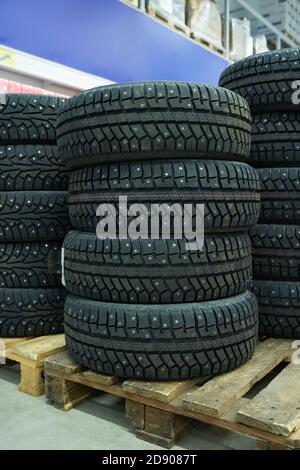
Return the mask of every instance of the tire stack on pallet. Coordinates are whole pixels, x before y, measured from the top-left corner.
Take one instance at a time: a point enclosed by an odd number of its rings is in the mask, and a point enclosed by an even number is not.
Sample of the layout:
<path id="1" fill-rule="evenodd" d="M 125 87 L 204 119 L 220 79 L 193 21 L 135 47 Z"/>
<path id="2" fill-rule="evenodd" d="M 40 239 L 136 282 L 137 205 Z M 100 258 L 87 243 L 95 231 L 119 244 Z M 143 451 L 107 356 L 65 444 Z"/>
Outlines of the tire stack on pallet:
<path id="1" fill-rule="evenodd" d="M 1 95 L 0 108 L 0 337 L 28 337 L 59 333 L 63 331 L 63 308 L 65 292 L 61 285 L 60 272 L 60 253 L 62 241 L 69 228 L 68 210 L 66 200 L 68 181 L 68 173 L 58 156 L 56 145 L 56 133 L 55 129 L 58 109 L 66 99 L 50 96 L 19 94 Z"/>
<path id="2" fill-rule="evenodd" d="M 261 211 L 259 224 L 252 229 L 251 234 L 253 248 L 254 288 L 259 303 L 260 325 L 260 335 L 300 339 L 300 127 L 300 95 L 299 91 L 300 67 L 300 49 L 285 49 L 250 57 L 231 66 L 224 71 L 219 84 L 236 92 L 247 100 L 253 113 L 252 146 L 250 163 L 259 169 L 261 184 Z"/>
<path id="3" fill-rule="evenodd" d="M 257 303 L 254 295 L 248 291 L 251 281 L 251 244 L 247 230 L 257 222 L 259 213 L 259 179 L 256 170 L 239 160 L 246 159 L 250 151 L 250 113 L 246 101 L 232 92 L 197 84 L 164 82 L 141 83 L 106 86 L 77 94 L 68 101 L 58 118 L 58 144 L 62 159 L 72 168 L 69 190 L 69 207 L 71 222 L 75 230 L 68 234 L 64 243 L 64 272 L 66 288 L 70 292 L 65 305 L 65 331 L 68 350 L 72 358 L 87 367 L 108 375 L 149 380 L 183 379 L 217 374 L 236 367 L 248 360 L 255 349 L 257 333 Z M 96 235 L 98 205 L 105 203 L 118 212 L 118 196 L 128 196 L 128 204 L 144 203 L 149 211 L 151 203 L 205 204 L 205 233 L 203 250 L 188 251 L 184 239 L 134 239 L 130 238 L 100 239 Z"/>

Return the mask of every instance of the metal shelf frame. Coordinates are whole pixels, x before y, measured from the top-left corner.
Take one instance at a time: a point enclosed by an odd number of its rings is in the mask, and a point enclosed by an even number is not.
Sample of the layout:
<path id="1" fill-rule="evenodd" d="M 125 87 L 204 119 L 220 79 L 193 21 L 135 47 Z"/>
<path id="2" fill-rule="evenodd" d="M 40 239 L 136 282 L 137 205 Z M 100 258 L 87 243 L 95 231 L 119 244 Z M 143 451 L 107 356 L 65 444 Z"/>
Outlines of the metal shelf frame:
<path id="1" fill-rule="evenodd" d="M 266 19 L 252 7 L 249 4 L 247 0 L 234 0 L 237 2 L 252 15 L 267 27 L 271 31 L 275 34 L 276 38 L 276 49 L 280 49 L 282 46 L 282 42 L 291 47 L 299 47 L 299 45 L 286 35 L 282 32 Z M 231 18 L 230 9 L 231 0 L 224 0 L 225 4 L 224 30 L 224 38 L 223 36 L 226 58 L 229 59 L 230 55 L 230 22 Z M 146 12 L 146 0 L 139 0 L 139 7 L 138 7 L 141 11 Z"/>
<path id="2" fill-rule="evenodd" d="M 246 0 L 234 0 L 238 3 L 252 15 L 267 27 L 271 31 L 275 34 L 276 38 L 276 49 L 280 49 L 283 41 L 290 47 L 299 47 L 299 45 L 283 33 L 271 23 L 267 20 L 259 13 L 252 7 L 249 4 Z M 225 39 L 225 48 L 228 55 L 229 53 L 229 41 L 230 19 L 231 17 L 230 12 L 230 6 L 231 0 L 225 0 L 225 33 L 224 31 Z"/>

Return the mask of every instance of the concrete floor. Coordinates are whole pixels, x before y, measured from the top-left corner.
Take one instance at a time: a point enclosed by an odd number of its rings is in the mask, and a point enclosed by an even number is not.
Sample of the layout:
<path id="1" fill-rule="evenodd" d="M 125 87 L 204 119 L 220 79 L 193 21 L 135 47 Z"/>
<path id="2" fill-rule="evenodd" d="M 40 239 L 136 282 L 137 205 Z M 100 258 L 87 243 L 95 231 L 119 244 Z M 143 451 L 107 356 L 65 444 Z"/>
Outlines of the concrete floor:
<path id="1" fill-rule="evenodd" d="M 81 404 L 68 412 L 62 412 L 47 404 L 44 396 L 36 398 L 20 393 L 17 389 L 19 378 L 18 366 L 0 369 L 0 449 L 21 450 L 25 449 L 42 450 L 53 450 L 57 449 L 70 450 L 74 449 L 97 450 L 156 450 L 161 448 L 137 439 L 126 419 L 123 400 L 106 394 L 102 394 Z M 210 426 L 195 422 L 187 432 L 179 439 L 175 450 L 198 450 L 209 449 L 213 450 L 230 449 L 243 450 L 254 449 L 254 440 L 232 432 L 214 429 Z"/>

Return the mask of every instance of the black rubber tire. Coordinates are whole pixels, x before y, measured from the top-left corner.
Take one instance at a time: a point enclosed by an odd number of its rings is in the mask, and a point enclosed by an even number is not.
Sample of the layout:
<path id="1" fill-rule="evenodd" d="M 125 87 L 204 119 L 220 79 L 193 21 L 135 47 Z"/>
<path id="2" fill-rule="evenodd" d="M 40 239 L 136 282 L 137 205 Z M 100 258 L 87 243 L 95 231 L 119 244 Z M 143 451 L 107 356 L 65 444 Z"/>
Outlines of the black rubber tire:
<path id="1" fill-rule="evenodd" d="M 112 304 L 92 301 L 69 295 L 65 304 L 65 333 L 68 352 L 75 361 L 99 372 L 120 377 L 150 380 L 173 380 L 215 375 L 236 368 L 250 359 L 255 349 L 257 334 L 257 303 L 254 295 L 248 291 L 241 295 L 220 301 L 165 305 L 147 305 L 149 306 Z"/>
<path id="2" fill-rule="evenodd" d="M 276 113 L 271 113 L 253 115 L 251 156 L 248 162 L 256 167 L 268 167 L 293 166 L 295 167 L 300 166 L 300 112 L 286 112 Z"/>
<path id="3" fill-rule="evenodd" d="M 0 288 L 21 288 L 56 287 L 61 285 L 61 242 L 52 241 L 54 242 L 32 242 L 0 243 Z"/>
<path id="4" fill-rule="evenodd" d="M 292 48 L 266 52 L 253 56 L 248 57 L 231 65 L 224 70 L 219 81 L 219 85 L 229 89 L 239 94 L 247 100 L 252 111 L 269 111 L 273 110 L 278 111 L 279 109 L 286 110 L 290 109 L 295 110 L 300 109 L 300 103 L 294 104 L 292 100 L 292 95 L 295 90 L 291 87 L 293 82 L 300 79 L 300 48 Z"/>
<path id="5" fill-rule="evenodd" d="M 26 94 L 4 94 L 0 103 L 0 139 L 2 144 L 9 144 L 50 143 L 56 143 L 56 123 L 58 110 L 65 103 L 66 99 L 53 96 Z"/>
<path id="6" fill-rule="evenodd" d="M 237 295 L 250 287 L 252 274 L 251 242 L 248 233 L 239 233 L 224 235 L 205 235 L 203 251 L 190 251 L 186 249 L 185 240 L 149 240 L 145 239 L 99 240 L 95 234 L 72 231 L 66 237 L 64 243 L 64 272 L 66 287 L 69 292 L 82 297 L 109 302 L 133 303 L 137 304 L 150 303 L 176 303 L 205 301 Z"/>
<path id="7" fill-rule="evenodd" d="M 253 266 L 253 274 L 255 279 L 261 279 L 290 280 L 295 281 L 300 280 L 300 226 L 288 225 L 256 225 L 250 231 L 250 235 L 252 244 Z"/>
<path id="8" fill-rule="evenodd" d="M 0 192 L 0 242 L 9 241 L 61 240 L 70 228 L 66 199 L 68 193 L 64 192 L 28 192 Z"/>
<path id="9" fill-rule="evenodd" d="M 277 224 L 300 224 L 300 168 L 267 168 L 259 170 L 261 185 L 261 204 L 260 223 Z"/>
<path id="10" fill-rule="evenodd" d="M 260 209 L 259 176 L 256 170 L 244 163 L 194 160 L 164 160 L 132 163 L 126 163 L 104 164 L 100 166 L 75 171 L 70 174 L 70 182 L 69 210 L 72 226 L 81 230 L 89 230 L 95 232 L 99 219 L 96 215 L 97 206 L 102 203 L 109 203 L 118 208 L 119 196 L 128 196 L 128 204 L 137 203 L 145 204 L 149 211 L 151 203 L 166 203 L 170 205 L 177 203 L 205 204 L 205 233 L 211 232 L 235 230 L 246 230 L 257 222 Z"/>
<path id="11" fill-rule="evenodd" d="M 267 336 L 272 337 L 300 339 L 300 282 L 288 282 L 255 280 L 253 289 L 258 301 L 259 307 L 259 332 L 261 336 Z"/>
<path id="12" fill-rule="evenodd" d="M 42 289 L 18 289 L 0 288 L 0 337 L 24 337 L 39 336 L 62 333 L 63 331 L 63 311 L 66 292 L 64 288 Z"/>
<path id="13" fill-rule="evenodd" d="M 50 191 L 68 190 L 69 173 L 58 155 L 57 147 L 53 145 L 12 145 L 10 146 L 0 146 L 0 191 L 10 191 L 14 190 L 19 191 L 35 190 L 40 191 Z"/>
<path id="14" fill-rule="evenodd" d="M 197 157 L 231 160 L 242 160 L 248 157 L 250 153 L 251 122 L 248 104 L 239 96 L 223 89 L 198 84 L 182 82 L 165 82 L 161 81 L 109 85 L 78 93 L 68 100 L 58 116 L 57 141 L 63 159 L 72 167 L 94 165 L 99 163 L 133 159 L 137 160 L 153 158 Z"/>

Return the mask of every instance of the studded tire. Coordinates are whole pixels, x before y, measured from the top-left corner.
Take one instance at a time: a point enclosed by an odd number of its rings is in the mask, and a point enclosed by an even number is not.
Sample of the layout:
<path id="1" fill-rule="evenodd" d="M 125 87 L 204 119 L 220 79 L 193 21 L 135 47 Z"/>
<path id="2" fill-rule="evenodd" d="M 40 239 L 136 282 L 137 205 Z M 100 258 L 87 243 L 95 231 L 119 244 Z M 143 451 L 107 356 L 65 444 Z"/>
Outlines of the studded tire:
<path id="1" fill-rule="evenodd" d="M 261 204 L 260 223 L 275 224 L 300 224 L 300 167 L 298 168 L 269 168 L 259 169 L 261 192 Z"/>
<path id="2" fill-rule="evenodd" d="M 1 96 L 0 107 L 0 136 L 1 144 L 24 144 L 45 143 L 56 143 L 56 123 L 58 110 L 64 103 L 66 99 L 53 96 L 26 94 L 6 94 Z"/>
<path id="3" fill-rule="evenodd" d="M 144 204 L 149 212 L 151 203 L 172 205 L 179 202 L 181 210 L 184 204 L 204 204 L 204 220 L 206 233 L 219 231 L 246 230 L 257 222 L 260 210 L 259 181 L 258 172 L 247 164 L 236 162 L 192 160 L 170 160 L 107 164 L 99 165 L 93 168 L 82 169 L 71 172 L 70 179 L 69 211 L 72 226 L 80 230 L 89 230 L 95 232 L 100 219 L 96 214 L 98 206 L 103 203 L 110 204 L 118 211 L 119 196 L 127 196 L 128 204 L 140 203 Z"/>
<path id="4" fill-rule="evenodd" d="M 16 192 L 0 192 L 0 242 L 11 241 L 59 240 L 63 239 L 70 227 L 67 203 L 66 205 L 67 192 L 44 191 L 40 192 L 36 191 L 18 191 Z"/>
<path id="5" fill-rule="evenodd" d="M 290 225 L 256 225 L 250 231 L 250 235 L 252 244 L 253 266 L 253 274 L 255 279 L 278 280 L 289 280 L 296 281 L 300 279 L 300 226 Z"/>
<path id="6" fill-rule="evenodd" d="M 265 280 L 254 280 L 254 292 L 257 298 L 259 307 L 259 332 L 261 336 L 267 336 L 272 337 L 300 339 L 300 282 Z"/>
<path id="7" fill-rule="evenodd" d="M 26 242 L 4 243 L 0 243 L 0 288 L 37 288 L 56 287 L 61 285 L 61 242 L 51 241 L 53 242 Z"/>
<path id="8" fill-rule="evenodd" d="M 247 233 L 240 233 L 224 235 L 205 235 L 203 251 L 186 249 L 185 240 L 149 240 L 143 239 L 101 240 L 93 233 L 83 233 L 72 231 L 66 237 L 64 243 L 64 275 L 67 290 L 76 295 L 102 301 L 140 304 L 147 303 L 175 303 L 204 301 L 236 295 L 250 287 L 252 275 L 251 243 Z"/>
<path id="9" fill-rule="evenodd" d="M 173 380 L 215 375 L 237 367 L 249 360 L 254 352 L 257 338 L 257 304 L 255 296 L 248 291 L 240 295 L 221 301 L 165 305 L 139 305 L 113 304 L 91 301 L 69 295 L 66 300 L 64 312 L 66 341 L 69 354 L 77 362 L 91 369 L 107 374 L 127 378 L 151 380 Z"/>
<path id="10" fill-rule="evenodd" d="M 68 189 L 68 182 L 69 178 L 67 169 L 60 159 L 56 145 L 37 145 L 12 145 L 0 146 L 0 191 L 29 191 L 33 190 L 42 191 L 59 191 Z"/>
<path id="11" fill-rule="evenodd" d="M 283 111 L 261 114 L 253 114 L 251 154 L 249 160 L 249 164 L 258 167 L 279 167 L 300 166 L 300 113 Z"/>
<path id="12" fill-rule="evenodd" d="M 0 337 L 23 337 L 40 336 L 61 333 L 63 332 L 63 311 L 66 292 L 64 288 L 42 289 L 34 289 L 22 288 L 18 289 L 0 288 Z"/>
<path id="13" fill-rule="evenodd" d="M 157 158 L 196 157 L 235 160 L 244 160 L 249 156 L 251 127 L 249 107 L 245 100 L 228 90 L 197 84 L 182 82 L 142 82 L 133 84 L 109 85 L 78 93 L 69 99 L 59 114 L 57 131 L 59 148 L 63 159 L 72 167 L 79 166 L 85 167 L 105 162 Z"/>
<path id="14" fill-rule="evenodd" d="M 300 79 L 300 48 L 292 48 L 266 52 L 255 56 L 251 56 L 235 63 L 224 70 L 219 81 L 219 85 L 235 92 L 245 98 L 248 102 L 252 111 L 259 112 L 259 111 L 284 110 L 300 110 L 300 94 L 299 89 L 291 87 L 294 82 Z"/>

